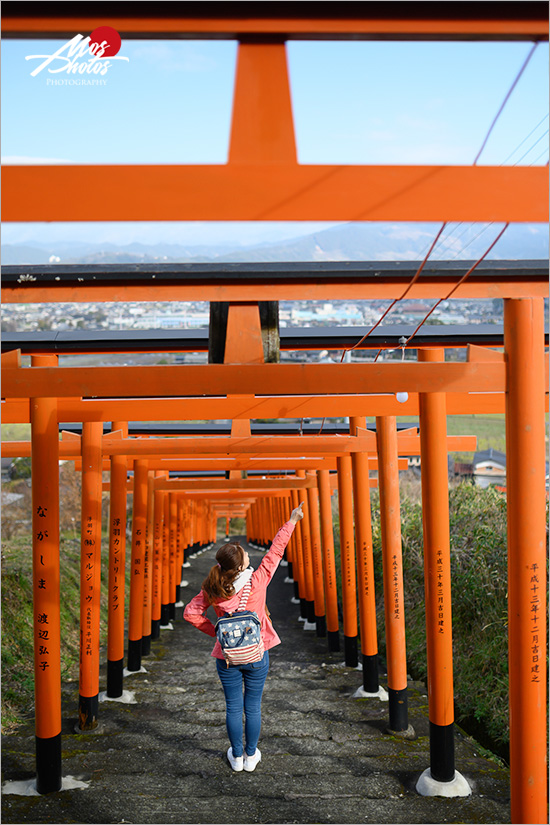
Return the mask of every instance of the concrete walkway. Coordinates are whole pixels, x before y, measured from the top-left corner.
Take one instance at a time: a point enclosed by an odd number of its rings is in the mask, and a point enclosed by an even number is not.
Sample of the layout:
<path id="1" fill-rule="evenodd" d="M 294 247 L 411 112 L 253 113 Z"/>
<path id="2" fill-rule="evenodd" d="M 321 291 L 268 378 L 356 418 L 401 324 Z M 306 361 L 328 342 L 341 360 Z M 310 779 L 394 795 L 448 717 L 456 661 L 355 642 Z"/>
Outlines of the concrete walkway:
<path id="1" fill-rule="evenodd" d="M 99 733 L 75 734 L 79 686 L 72 684 L 63 687 L 63 774 L 89 783 L 82 789 L 64 790 L 44 797 L 2 794 L 2 821 L 6 823 L 509 823 L 509 772 L 481 756 L 475 742 L 457 731 L 456 767 L 469 781 L 474 793 L 468 798 L 453 799 L 420 797 L 415 790 L 416 779 L 430 763 L 426 688 L 419 682 L 409 682 L 410 720 L 418 736 L 410 742 L 386 735 L 388 705 L 380 700 L 351 698 L 362 682 L 360 672 L 342 666 L 343 654 L 327 653 L 326 640 L 302 628 L 298 606 L 292 604 L 293 586 L 285 581 L 288 568 L 280 566 L 268 591 L 268 605 L 283 644 L 271 651 L 271 667 L 263 699 L 262 760 L 253 773 L 233 773 L 226 760 L 227 741 L 223 695 L 211 656 L 212 641 L 180 618 L 153 643 L 151 655 L 142 660 L 147 672 L 126 677 L 125 690 L 135 691 L 136 704 L 101 703 Z M 3 781 L 31 779 L 34 775 L 34 728 L 32 723 L 15 735 L 3 737 Z M 184 602 L 196 594 L 214 558 L 214 549 L 193 559 L 185 574 L 190 586 L 182 590 Z M 250 548 L 251 564 L 257 566 L 263 554 Z M 100 689 L 105 690 L 105 675 L 102 671 Z"/>

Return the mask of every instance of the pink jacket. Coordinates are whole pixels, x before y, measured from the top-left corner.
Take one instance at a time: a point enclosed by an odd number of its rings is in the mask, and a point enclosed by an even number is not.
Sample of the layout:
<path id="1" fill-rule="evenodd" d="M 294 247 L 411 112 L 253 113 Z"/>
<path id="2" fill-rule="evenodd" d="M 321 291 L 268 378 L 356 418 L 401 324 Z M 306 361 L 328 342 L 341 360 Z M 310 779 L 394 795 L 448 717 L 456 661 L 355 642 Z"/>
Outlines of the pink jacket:
<path id="1" fill-rule="evenodd" d="M 256 612 L 261 622 L 261 633 L 265 650 L 269 649 L 280 643 L 280 639 L 275 631 L 271 622 L 266 613 L 266 589 L 278 566 L 295 526 L 293 522 L 288 521 L 278 531 L 269 550 L 264 557 L 257 570 L 252 573 L 251 580 L 251 591 L 246 608 Z M 205 615 L 210 603 L 203 589 L 186 606 L 184 612 L 184 618 L 200 630 L 210 636 L 215 638 L 215 627 Z M 218 602 L 213 607 L 218 617 L 236 610 L 239 602 L 240 595 L 237 591 L 230 599 Z M 225 659 L 217 639 L 211 655 L 220 659 Z"/>

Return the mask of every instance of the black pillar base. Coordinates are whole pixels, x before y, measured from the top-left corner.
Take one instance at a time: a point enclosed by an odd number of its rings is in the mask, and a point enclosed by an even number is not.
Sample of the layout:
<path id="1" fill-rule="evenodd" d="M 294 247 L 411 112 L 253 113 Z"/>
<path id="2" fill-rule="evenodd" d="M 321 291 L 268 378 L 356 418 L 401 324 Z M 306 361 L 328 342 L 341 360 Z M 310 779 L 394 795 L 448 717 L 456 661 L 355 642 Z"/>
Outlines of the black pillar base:
<path id="1" fill-rule="evenodd" d="M 168 611 L 169 605 L 167 604 L 161 604 L 161 613 L 160 624 L 163 626 L 167 626 L 170 620 L 169 617 L 169 609 Z"/>
<path id="2" fill-rule="evenodd" d="M 168 604 L 168 615 L 170 620 L 174 619 L 176 618 L 175 607 L 175 602 L 173 602 Z"/>
<path id="3" fill-rule="evenodd" d="M 151 640 L 155 640 L 160 638 L 160 629 L 161 619 L 153 619 L 151 625 Z"/>
<path id="4" fill-rule="evenodd" d="M 316 628 L 316 636 L 322 638 L 326 637 L 326 616 L 315 616 Z"/>
<path id="5" fill-rule="evenodd" d="M 430 735 L 430 771 L 433 779 L 440 782 L 449 782 L 453 780 L 455 776 L 454 743 L 454 723 L 444 726 L 438 725 L 430 721 L 429 725 Z"/>
<path id="6" fill-rule="evenodd" d="M 176 603 L 180 601 L 181 599 L 181 585 L 177 583 L 176 588 L 175 601 Z"/>
<path id="7" fill-rule="evenodd" d="M 327 631 L 328 648 L 329 652 L 336 652 L 340 651 L 340 642 L 339 631 Z"/>
<path id="8" fill-rule="evenodd" d="M 140 639 L 128 641 L 128 664 L 127 669 L 130 671 L 139 671 L 141 667 L 141 653 L 142 649 L 141 645 L 142 641 L 140 637 Z"/>
<path id="9" fill-rule="evenodd" d="M 151 651 L 151 635 L 147 635 L 142 637 L 141 643 L 141 650 L 142 656 L 149 655 Z"/>
<path id="10" fill-rule="evenodd" d="M 299 599 L 299 588 L 298 583 L 295 579 L 293 583 L 294 598 Z"/>
<path id="11" fill-rule="evenodd" d="M 110 660 L 107 661 L 107 696 L 110 698 L 116 698 L 122 696 L 123 690 L 123 677 L 124 659 L 114 661 Z"/>
<path id="12" fill-rule="evenodd" d="M 62 751 L 61 740 L 61 732 L 55 736 L 47 738 L 35 737 L 36 747 L 36 757 L 37 779 L 36 785 L 38 793 L 43 794 L 59 791 L 62 785 L 62 762 L 61 755 Z"/>
<path id="13" fill-rule="evenodd" d="M 407 688 L 396 690 L 388 688 L 389 700 L 389 728 L 393 731 L 399 732 L 408 730 L 408 693 Z"/>
<path id="14" fill-rule="evenodd" d="M 293 572 L 293 564 L 292 562 L 288 562 L 288 578 L 293 579 L 294 579 Z"/>
<path id="15" fill-rule="evenodd" d="M 300 617 L 303 619 L 307 619 L 307 603 L 305 599 L 304 598 L 300 598 Z"/>
<path id="16" fill-rule="evenodd" d="M 357 636 L 353 637 L 344 636 L 345 666 L 356 668 L 358 664 L 358 659 Z"/>
<path id="17" fill-rule="evenodd" d="M 307 615 L 306 617 L 309 623 L 314 623 L 316 618 L 315 615 L 315 608 L 314 601 L 308 601 L 306 602 L 307 608 Z"/>
<path id="18" fill-rule="evenodd" d="M 378 662 L 378 654 L 368 656 L 362 653 L 363 681 L 363 688 L 365 692 L 372 693 L 377 693 L 379 689 Z"/>
<path id="19" fill-rule="evenodd" d="M 82 731 L 89 731 L 97 727 L 98 707 L 98 693 L 94 697 L 85 697 L 79 694 L 79 729 Z"/>

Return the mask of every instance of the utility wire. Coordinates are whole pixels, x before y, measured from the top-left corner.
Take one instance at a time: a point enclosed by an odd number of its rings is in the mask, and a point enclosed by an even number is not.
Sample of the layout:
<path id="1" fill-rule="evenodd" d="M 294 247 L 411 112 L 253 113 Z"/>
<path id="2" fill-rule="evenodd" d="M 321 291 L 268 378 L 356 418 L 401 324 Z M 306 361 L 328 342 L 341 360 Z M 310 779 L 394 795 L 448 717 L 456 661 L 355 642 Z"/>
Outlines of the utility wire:
<path id="1" fill-rule="evenodd" d="M 482 229 L 448 260 L 454 260 L 496 222 L 493 221 L 488 224 Z M 517 166 L 549 132 L 548 128 L 531 146 L 512 166 L 513 167 Z M 538 155 L 529 165 L 530 166 L 534 165 L 538 159 L 544 156 L 548 150 L 546 147 L 543 152 Z M 458 236 L 453 240 L 458 241 L 468 231 L 468 226 L 459 236 Z M 474 222 L 469 228 L 471 228 L 476 225 Z M 515 152 L 519 146 L 513 151 Z M 500 164 L 501 166 L 505 164 Z"/>
<path id="2" fill-rule="evenodd" d="M 437 307 L 443 300 L 448 300 L 451 296 L 465 281 L 469 276 L 486 257 L 500 239 L 509 226 L 509 222 L 508 221 L 485 252 L 474 264 L 460 279 L 452 288 L 447 295 L 438 300 L 426 315 L 411 335 L 403 345 L 403 348 L 405 348 Z"/>
<path id="3" fill-rule="evenodd" d="M 515 148 L 502 163 L 501 165 L 505 165 L 520 147 L 525 143 L 544 121 L 548 118 L 550 113 L 547 113 L 531 131 Z"/>
<path id="4" fill-rule="evenodd" d="M 438 232 L 419 268 L 403 294 L 392 302 L 375 325 L 352 347 L 343 350 L 341 364 L 346 353 L 355 349 L 375 330 L 397 302 L 403 300 L 410 290 L 422 271 L 430 255 L 440 238 L 447 224 L 446 220 Z M 463 275 L 446 296 L 438 300 L 402 346 L 403 357 L 407 345 L 441 302 L 448 299 L 469 276 L 493 248 L 509 226 L 508 221 L 495 239 L 480 259 Z M 492 122 L 472 165 L 476 165 L 503 110 L 511 95 L 538 46 L 538 42 L 535 42 L 531 50 L 527 56 L 499 108 Z M 326 418 L 322 420 L 318 435 L 321 434 Z M 382 350 L 379 350 L 374 360 L 376 361 Z"/>
<path id="5" fill-rule="evenodd" d="M 507 102 L 520 79 L 522 75 L 538 46 L 538 42 L 535 42 L 531 50 L 527 56 L 510 88 L 503 101 L 492 122 L 480 149 L 477 154 L 473 162 L 474 167 L 476 165 L 500 116 Z"/>

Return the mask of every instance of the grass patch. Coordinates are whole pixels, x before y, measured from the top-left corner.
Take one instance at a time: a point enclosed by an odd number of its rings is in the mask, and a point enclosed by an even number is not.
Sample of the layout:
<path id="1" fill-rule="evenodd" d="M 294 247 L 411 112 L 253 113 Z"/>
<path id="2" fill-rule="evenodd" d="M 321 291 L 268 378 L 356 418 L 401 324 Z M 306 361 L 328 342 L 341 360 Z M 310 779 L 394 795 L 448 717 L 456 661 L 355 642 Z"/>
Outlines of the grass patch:
<path id="1" fill-rule="evenodd" d="M 30 536 L 19 536 L 2 542 L 2 699 L 1 703 L 3 732 L 10 730 L 34 713 L 34 674 L 32 584 L 32 549 Z M 65 533 L 60 536 L 60 583 L 61 595 L 60 616 L 61 638 L 61 680 L 77 680 L 79 675 L 80 610 L 80 539 L 75 540 L 72 534 Z M 108 536 L 103 534 L 102 539 L 100 647 L 106 646 L 107 635 Z"/>

